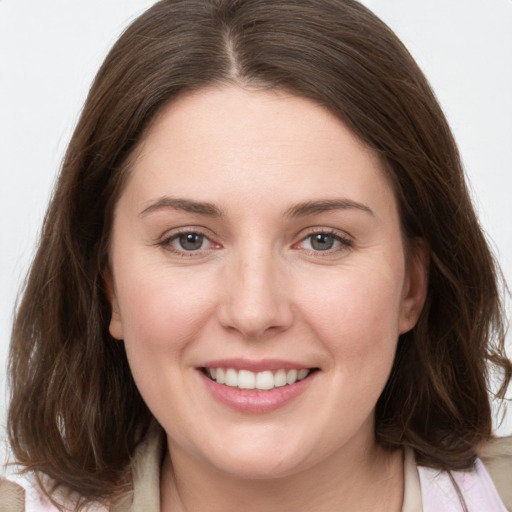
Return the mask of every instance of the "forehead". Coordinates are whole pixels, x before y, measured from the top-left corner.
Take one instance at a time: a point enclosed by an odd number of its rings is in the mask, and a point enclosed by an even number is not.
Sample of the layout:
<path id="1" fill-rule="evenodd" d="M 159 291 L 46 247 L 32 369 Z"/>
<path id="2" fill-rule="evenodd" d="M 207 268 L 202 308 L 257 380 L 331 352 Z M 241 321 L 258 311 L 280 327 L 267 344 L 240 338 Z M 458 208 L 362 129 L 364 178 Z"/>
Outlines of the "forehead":
<path id="1" fill-rule="evenodd" d="M 289 201 L 306 201 L 318 196 L 322 198 L 350 194 L 354 200 L 367 196 L 385 196 L 385 201 L 395 202 L 383 166 L 375 153 L 368 148 L 332 113 L 313 101 L 281 91 L 261 91 L 232 86 L 206 88 L 183 96 L 167 105 L 159 112 L 146 133 L 132 164 L 128 187 L 142 199 L 167 194 L 182 196 L 193 195 L 210 202 L 254 199 L 256 203 L 270 197 L 281 203 Z"/>

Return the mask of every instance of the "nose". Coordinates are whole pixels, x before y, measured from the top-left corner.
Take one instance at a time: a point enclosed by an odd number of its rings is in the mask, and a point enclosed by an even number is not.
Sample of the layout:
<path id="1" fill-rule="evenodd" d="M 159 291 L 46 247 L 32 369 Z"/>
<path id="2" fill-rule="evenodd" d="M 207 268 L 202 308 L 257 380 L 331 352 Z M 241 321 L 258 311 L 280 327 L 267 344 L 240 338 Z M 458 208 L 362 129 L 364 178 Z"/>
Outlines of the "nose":
<path id="1" fill-rule="evenodd" d="M 249 254 L 241 255 L 230 262 L 227 266 L 226 271 L 225 294 L 219 310 L 220 321 L 224 328 L 237 331 L 246 339 L 258 339 L 283 331 L 289 328 L 293 320 L 293 311 L 290 290 L 286 283 L 286 277 L 277 257 L 269 251 L 265 254 Z"/>

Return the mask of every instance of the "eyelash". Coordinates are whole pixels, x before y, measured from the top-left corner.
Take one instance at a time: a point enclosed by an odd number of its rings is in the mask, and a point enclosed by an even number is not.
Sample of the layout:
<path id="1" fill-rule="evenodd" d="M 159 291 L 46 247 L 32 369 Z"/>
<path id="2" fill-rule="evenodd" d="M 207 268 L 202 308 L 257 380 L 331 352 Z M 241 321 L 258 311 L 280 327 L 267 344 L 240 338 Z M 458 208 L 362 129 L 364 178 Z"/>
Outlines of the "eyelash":
<path id="1" fill-rule="evenodd" d="M 196 235 L 203 238 L 203 242 L 207 241 L 214 246 L 221 246 L 211 240 L 207 235 L 196 229 L 185 229 L 174 233 L 170 236 L 165 237 L 165 238 L 156 244 L 165 250 L 181 257 L 192 257 L 200 254 L 204 255 L 205 252 L 211 252 L 211 248 L 207 249 L 191 250 L 173 248 L 172 242 L 179 240 L 179 238 L 185 235 Z"/>
<path id="2" fill-rule="evenodd" d="M 299 249 L 299 245 L 315 236 L 323 235 L 331 238 L 340 244 L 338 247 L 324 250 L 305 249 L 309 254 L 322 257 L 331 255 L 348 250 L 353 247 L 353 242 L 349 237 L 341 235 L 338 231 L 331 229 L 327 229 L 318 228 L 312 230 L 298 242 L 293 245 L 293 248 Z M 202 242 L 207 241 L 214 246 L 220 247 L 220 244 L 215 243 L 205 234 L 199 230 L 189 229 L 185 229 L 166 237 L 156 244 L 165 250 L 181 257 L 192 257 L 210 252 L 212 248 L 194 250 L 180 249 L 173 247 L 172 243 L 185 235 L 196 235 L 202 238 Z"/>
<path id="3" fill-rule="evenodd" d="M 331 256 L 340 252 L 347 251 L 353 247 L 353 240 L 347 236 L 342 235 L 339 231 L 333 229 L 317 228 L 312 228 L 310 232 L 297 243 L 293 245 L 296 247 L 309 239 L 310 241 L 315 236 L 324 235 L 332 238 L 334 241 L 339 243 L 339 247 L 332 248 L 325 250 L 305 249 L 308 253 L 318 257 Z"/>

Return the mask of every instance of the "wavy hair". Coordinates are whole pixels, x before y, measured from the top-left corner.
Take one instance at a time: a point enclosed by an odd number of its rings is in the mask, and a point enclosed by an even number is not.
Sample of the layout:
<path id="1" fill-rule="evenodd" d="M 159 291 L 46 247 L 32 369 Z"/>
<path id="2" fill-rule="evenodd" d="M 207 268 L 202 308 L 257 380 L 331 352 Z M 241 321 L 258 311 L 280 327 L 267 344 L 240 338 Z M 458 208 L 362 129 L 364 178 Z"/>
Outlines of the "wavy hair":
<path id="1" fill-rule="evenodd" d="M 429 287 L 425 306 L 415 328 L 400 337 L 391 376 L 376 406 L 375 436 L 379 444 L 391 450 L 411 446 L 421 464 L 448 469 L 471 468 L 478 446 L 493 434 L 489 392 L 489 374 L 491 366 L 502 377 L 502 394 L 511 378 L 511 364 L 504 354 L 504 317 L 500 296 L 500 274 L 471 204 L 458 151 L 446 120 L 425 77 L 395 34 L 371 12 L 354 0 L 162 0 L 150 8 L 123 33 L 106 58 L 95 79 L 68 148 L 42 230 L 40 241 L 15 317 L 10 354 L 11 400 L 8 419 L 9 440 L 17 460 L 28 469 L 49 477 L 58 486 L 77 491 L 86 500 L 110 498 L 126 481 L 130 459 L 153 418 L 133 382 L 122 342 L 114 341 L 108 330 L 111 311 L 104 284 L 114 207 L 130 171 L 130 158 L 159 109 L 183 93 L 214 84 L 238 84 L 286 90 L 324 105 L 380 156 L 394 186 L 406 238 L 423 237 L 430 249 Z"/>

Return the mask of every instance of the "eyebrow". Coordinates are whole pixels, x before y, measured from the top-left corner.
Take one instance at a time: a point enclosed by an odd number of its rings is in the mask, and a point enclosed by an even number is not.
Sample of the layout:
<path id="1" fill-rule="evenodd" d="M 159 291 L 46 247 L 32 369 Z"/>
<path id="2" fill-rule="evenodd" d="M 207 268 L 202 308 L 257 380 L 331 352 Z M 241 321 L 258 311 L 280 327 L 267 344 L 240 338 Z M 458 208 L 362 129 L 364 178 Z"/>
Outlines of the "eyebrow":
<path id="1" fill-rule="evenodd" d="M 182 210 L 191 213 L 212 217 L 220 217 L 224 214 L 218 207 L 211 203 L 205 202 L 200 202 L 187 199 L 165 196 L 152 203 L 138 215 L 142 217 L 159 210 L 166 209 Z"/>
<path id="2" fill-rule="evenodd" d="M 348 199 L 342 198 L 344 199 L 333 199 L 303 202 L 293 206 L 286 211 L 286 215 L 292 217 L 300 217 L 335 210 L 347 210 L 356 209 L 365 212 L 374 217 L 376 217 L 374 213 L 367 205 Z"/>
<path id="3" fill-rule="evenodd" d="M 224 215 L 222 210 L 212 203 L 195 201 L 194 200 L 164 196 L 152 203 L 138 215 L 145 216 L 153 212 L 164 209 L 182 210 L 191 213 L 218 218 Z M 362 211 L 374 216 L 373 212 L 367 205 L 348 199 L 325 199 L 327 200 L 310 201 L 304 202 L 293 206 L 286 210 L 285 215 L 291 217 L 302 217 L 310 215 L 335 210 L 345 210 L 354 209 Z"/>

